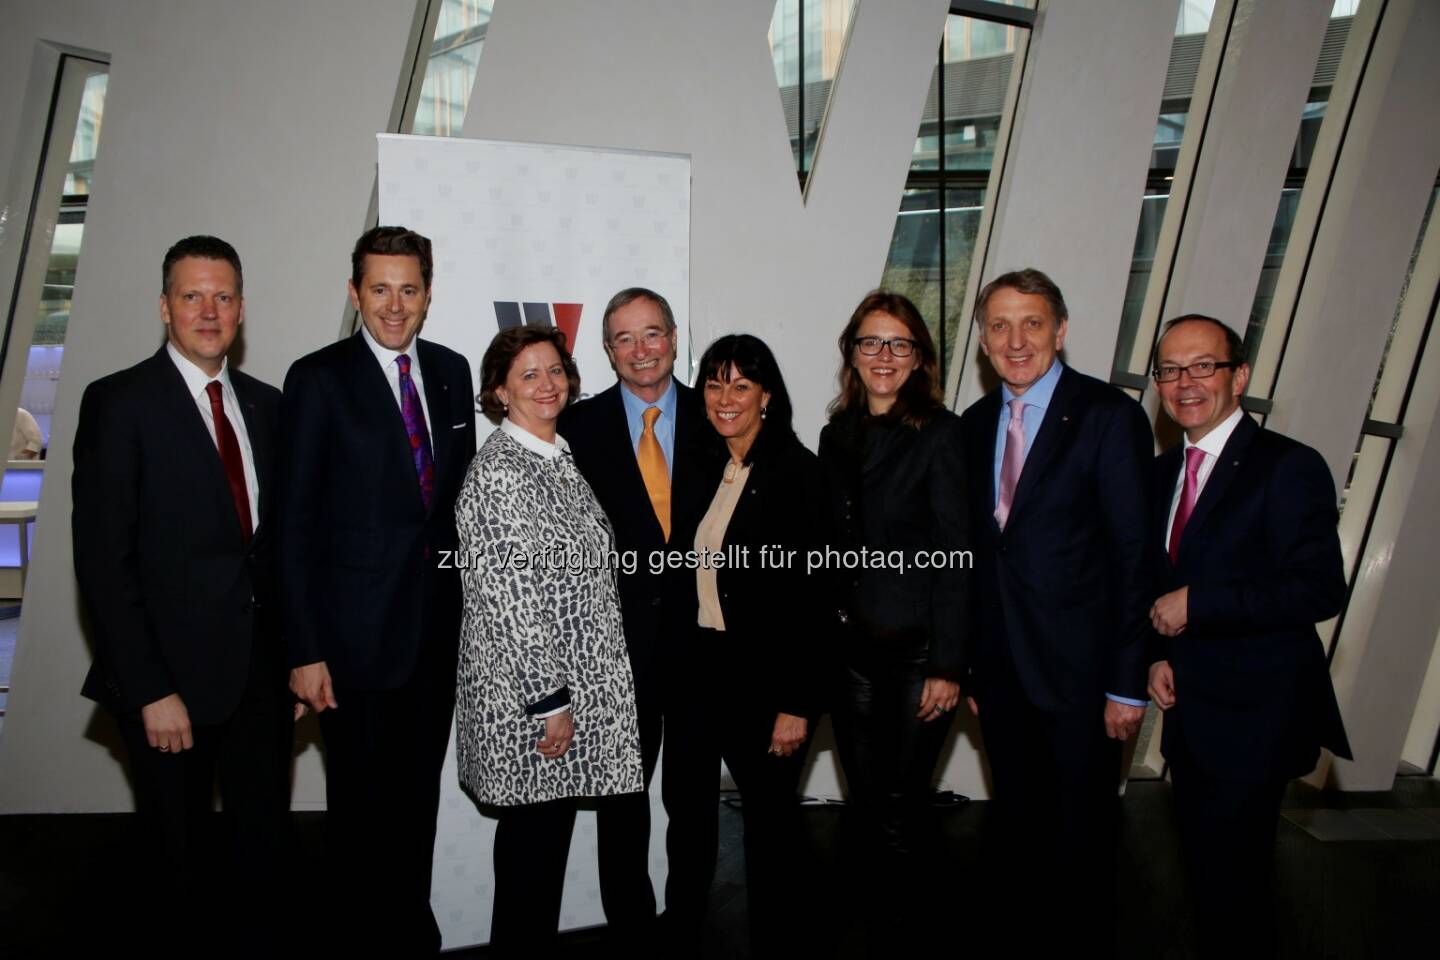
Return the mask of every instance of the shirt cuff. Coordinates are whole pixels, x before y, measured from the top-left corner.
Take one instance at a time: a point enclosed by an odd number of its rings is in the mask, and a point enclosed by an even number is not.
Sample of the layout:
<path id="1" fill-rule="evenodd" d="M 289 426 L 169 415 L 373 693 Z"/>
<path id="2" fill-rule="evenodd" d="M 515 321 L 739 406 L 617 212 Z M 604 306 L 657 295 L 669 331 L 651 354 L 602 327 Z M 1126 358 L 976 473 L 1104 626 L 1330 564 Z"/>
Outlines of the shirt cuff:
<path id="1" fill-rule="evenodd" d="M 1106 696 L 1108 700 L 1136 707 L 1149 707 L 1150 701 L 1146 700 L 1138 700 L 1107 693 Z"/>
<path id="2" fill-rule="evenodd" d="M 540 718 L 556 715 L 569 709 L 571 702 L 570 690 L 566 686 L 560 688 L 553 693 L 529 705 L 524 709 L 527 715 Z"/>
<path id="3" fill-rule="evenodd" d="M 550 710 L 551 711 L 532 714 L 537 718 L 543 719 L 558 715 L 565 712 L 568 712 L 571 708 L 569 704 Z"/>

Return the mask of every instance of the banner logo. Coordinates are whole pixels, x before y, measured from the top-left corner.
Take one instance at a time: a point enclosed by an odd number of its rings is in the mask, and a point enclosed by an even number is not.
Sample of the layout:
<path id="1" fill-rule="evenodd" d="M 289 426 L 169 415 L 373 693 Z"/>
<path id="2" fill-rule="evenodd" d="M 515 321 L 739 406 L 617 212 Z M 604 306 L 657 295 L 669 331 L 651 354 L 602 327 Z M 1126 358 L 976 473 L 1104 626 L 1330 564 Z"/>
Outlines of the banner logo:
<path id="1" fill-rule="evenodd" d="M 565 336 L 567 347 L 574 354 L 583 303 L 562 303 L 493 301 L 498 327 L 501 331 L 521 326 L 552 327 L 560 329 Z"/>

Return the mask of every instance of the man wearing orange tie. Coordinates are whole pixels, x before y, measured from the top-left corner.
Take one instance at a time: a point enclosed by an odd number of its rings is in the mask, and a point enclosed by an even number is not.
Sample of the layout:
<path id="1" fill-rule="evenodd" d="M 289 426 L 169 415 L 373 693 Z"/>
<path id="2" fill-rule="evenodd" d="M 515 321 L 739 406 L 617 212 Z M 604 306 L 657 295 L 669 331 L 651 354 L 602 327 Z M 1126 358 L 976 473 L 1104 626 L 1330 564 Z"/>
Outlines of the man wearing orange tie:
<path id="1" fill-rule="evenodd" d="M 604 347 L 619 381 L 608 389 L 565 410 L 558 429 L 569 443 L 576 463 L 610 518 L 619 554 L 633 551 L 639 562 L 617 573 L 627 645 L 634 675 L 646 784 L 654 772 L 661 745 L 684 740 L 685 721 L 674 722 L 665 694 L 673 688 L 661 677 L 682 675 L 684 643 L 697 618 L 694 571 L 653 571 L 648 560 L 655 551 L 689 550 L 709 498 L 693 450 L 708 428 L 699 395 L 673 378 L 678 338 L 673 312 L 662 294 L 637 286 L 620 291 L 607 303 L 602 324 Z M 643 793 L 606 798 L 597 805 L 597 835 L 602 903 L 617 942 L 642 948 L 651 936 L 656 905 L 649 877 L 649 798 Z M 666 894 L 667 911 L 681 917 L 697 899 L 702 910 L 713 866 L 715 838 L 708 839 L 711 870 L 684 868 L 696 860 L 687 853 L 704 847 L 704 827 L 692 828 L 683 812 L 671 809 L 671 767 L 667 761 L 664 791 L 670 822 L 667 844 L 671 862 Z M 672 746 L 667 755 L 684 754 L 683 746 Z M 682 689 L 674 705 L 683 709 Z"/>

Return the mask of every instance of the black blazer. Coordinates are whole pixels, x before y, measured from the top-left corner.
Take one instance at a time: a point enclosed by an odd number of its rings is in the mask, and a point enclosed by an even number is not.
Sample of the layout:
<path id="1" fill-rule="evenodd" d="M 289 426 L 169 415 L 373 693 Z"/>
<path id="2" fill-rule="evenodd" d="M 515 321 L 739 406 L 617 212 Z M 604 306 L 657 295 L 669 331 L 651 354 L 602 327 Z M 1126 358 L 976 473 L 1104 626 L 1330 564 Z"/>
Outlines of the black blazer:
<path id="1" fill-rule="evenodd" d="M 1149 475 L 1154 440 L 1142 407 L 1117 388 L 1066 367 L 1062 372 L 1019 479 L 1005 531 L 994 521 L 996 436 L 1002 404 L 998 389 L 977 402 L 963 413 L 964 443 L 975 475 L 970 494 L 972 523 L 977 543 L 978 631 L 972 665 L 977 693 L 983 697 L 986 675 L 1009 657 L 1031 703 L 1050 711 L 1079 708 L 1108 693 L 1141 701 L 1147 697 L 1146 644 L 1150 634 L 1148 610 L 1153 598 L 1148 531 L 1152 518 Z"/>
<path id="2" fill-rule="evenodd" d="M 741 549 L 748 561 L 742 566 L 716 569 L 716 582 L 725 628 L 727 656 L 733 659 L 725 675 L 745 677 L 749 690 L 734 692 L 762 711 L 813 718 L 822 711 L 823 663 L 830 645 L 833 619 L 822 574 L 807 575 L 807 553 L 823 549 L 829 539 L 824 477 L 818 459 L 792 433 L 773 449 L 758 451 L 723 538 L 724 547 Z M 709 478 L 712 499 L 722 480 L 729 453 L 713 456 Z M 769 558 L 784 555 L 788 563 L 762 565 L 761 548 L 770 548 Z"/>
<path id="3" fill-rule="evenodd" d="M 272 563 L 275 449 L 280 391 L 232 368 L 229 375 L 242 412 L 257 472 L 259 515 L 249 546 L 243 542 L 239 519 L 217 448 L 179 371 L 164 348 L 138 365 L 92 382 L 84 392 L 74 447 L 72 532 L 76 573 L 95 645 L 95 660 L 81 692 L 124 715 L 175 692 L 180 695 L 194 724 L 212 724 L 228 718 L 240 701 L 250 669 L 254 643 L 279 643 L 270 625 L 274 598 Z"/>
<path id="4" fill-rule="evenodd" d="M 963 672 L 970 629 L 971 572 L 954 553 L 972 550 L 971 534 L 966 505 L 969 469 L 960 436 L 958 417 L 944 410 L 919 430 L 891 417 L 873 418 L 851 410 L 830 421 L 821 431 L 818 457 L 823 464 L 836 554 L 862 550 L 903 556 L 904 570 L 891 563 L 846 570 L 832 561 L 828 573 L 836 604 L 856 628 L 844 634 L 867 647 L 850 653 L 873 656 L 877 639 L 895 646 L 896 652 L 927 651 L 927 676 L 959 679 Z M 927 564 L 935 550 L 947 556 L 945 565 Z M 926 568 L 916 565 L 916 553 L 927 553 Z"/>
<path id="5" fill-rule="evenodd" d="M 435 468 L 434 496 L 428 512 L 424 506 L 402 415 L 384 371 L 360 332 L 295 361 L 286 377 L 281 412 L 287 431 L 278 470 L 280 511 L 278 563 L 290 666 L 325 661 L 335 681 L 360 690 L 394 689 L 410 678 L 422 642 L 457 648 L 462 603 L 459 573 L 449 553 L 457 548 L 454 503 L 475 450 L 475 399 L 469 367 L 462 355 L 426 340 L 413 341 L 423 380 Z"/>
<path id="6" fill-rule="evenodd" d="M 688 635 L 695 623 L 696 609 L 694 573 L 680 568 L 654 573 L 649 562 L 655 552 L 692 549 L 695 529 L 713 491 L 706 472 L 703 445 L 710 433 L 698 392 L 677 382 L 673 463 L 671 467 L 671 537 L 667 543 L 644 486 L 627 422 L 619 383 L 564 410 L 557 427 L 569 444 L 575 462 L 609 517 L 619 552 L 634 551 L 637 563 L 633 573 L 618 571 L 618 585 L 627 644 L 633 666 L 643 685 L 668 636 Z"/>
<path id="7" fill-rule="evenodd" d="M 1187 628 L 1176 638 L 1153 637 L 1152 660 L 1169 660 L 1175 675 L 1176 704 L 1165 716 L 1161 747 L 1168 757 L 1181 737 L 1189 755 L 1208 775 L 1232 781 L 1300 777 L 1314 768 L 1321 745 L 1344 758 L 1352 756 L 1315 624 L 1339 614 L 1346 594 L 1334 485 L 1326 463 L 1314 449 L 1260 427 L 1244 415 L 1224 447 L 1185 527 L 1176 566 L 1171 564 L 1165 544 L 1169 511 L 1183 462 L 1182 444 L 1155 459 L 1152 562 L 1158 573 L 1157 594 L 1188 586 Z"/>

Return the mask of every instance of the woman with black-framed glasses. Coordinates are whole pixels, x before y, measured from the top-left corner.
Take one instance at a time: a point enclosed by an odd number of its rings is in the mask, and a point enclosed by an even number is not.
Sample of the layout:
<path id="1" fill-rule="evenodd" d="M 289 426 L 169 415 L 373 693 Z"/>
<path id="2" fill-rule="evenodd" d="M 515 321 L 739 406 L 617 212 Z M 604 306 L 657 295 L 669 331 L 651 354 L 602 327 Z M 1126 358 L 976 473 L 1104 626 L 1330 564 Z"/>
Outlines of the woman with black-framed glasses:
<path id="1" fill-rule="evenodd" d="M 840 336 L 840 389 L 820 438 L 819 457 L 826 472 L 839 556 L 884 557 L 884 562 L 831 571 L 844 640 L 837 655 L 838 679 L 832 711 L 837 743 L 849 790 L 850 836 L 860 847 L 848 860 L 862 873 L 863 889 L 880 892 L 883 900 L 866 907 L 874 942 L 893 949 L 926 934 L 929 921 L 937 838 L 930 799 L 935 767 L 959 699 L 965 634 L 968 626 L 966 473 L 956 416 L 943 406 L 936 349 L 917 308 L 903 295 L 877 291 L 863 298 Z"/>

